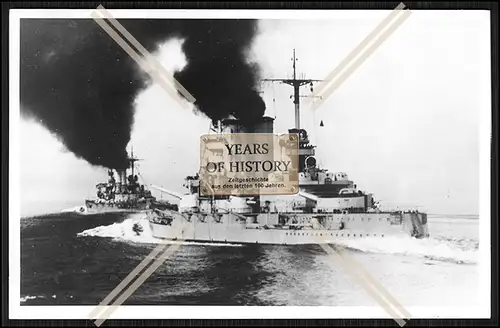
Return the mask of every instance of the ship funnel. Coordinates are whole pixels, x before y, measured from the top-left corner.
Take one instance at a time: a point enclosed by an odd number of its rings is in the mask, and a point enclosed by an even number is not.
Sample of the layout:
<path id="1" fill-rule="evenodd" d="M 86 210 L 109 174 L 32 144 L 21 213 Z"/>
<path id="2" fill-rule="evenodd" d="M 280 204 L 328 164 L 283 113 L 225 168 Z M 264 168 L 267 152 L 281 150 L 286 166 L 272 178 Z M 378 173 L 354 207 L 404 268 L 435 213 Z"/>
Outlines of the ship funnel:
<path id="1" fill-rule="evenodd" d="M 265 116 L 267 117 L 262 117 L 256 122 L 252 124 L 245 124 L 245 122 L 241 120 L 235 119 L 225 119 L 220 122 L 219 126 L 221 134 L 237 134 L 241 133 L 250 134 L 274 134 L 274 118 Z M 252 206 L 259 210 L 260 206 L 260 196 L 254 194 L 253 198 L 253 202 Z M 244 203 L 243 209 L 250 208 L 246 202 L 246 197 L 242 198 L 242 200 Z M 252 136 L 247 139 L 248 144 L 252 142 Z M 257 139 L 262 140 L 261 137 Z"/>
<path id="2" fill-rule="evenodd" d="M 117 184 L 117 188 L 118 192 L 122 192 L 124 189 L 125 184 L 126 186 L 126 170 L 116 170 L 117 176 L 118 177 Z"/>
<path id="3" fill-rule="evenodd" d="M 221 122 L 221 132 L 224 133 L 268 133 L 272 134 L 273 132 L 274 118 L 268 117 L 262 117 L 259 121 L 252 125 L 244 124 L 241 120 L 235 119 L 226 119 Z"/>

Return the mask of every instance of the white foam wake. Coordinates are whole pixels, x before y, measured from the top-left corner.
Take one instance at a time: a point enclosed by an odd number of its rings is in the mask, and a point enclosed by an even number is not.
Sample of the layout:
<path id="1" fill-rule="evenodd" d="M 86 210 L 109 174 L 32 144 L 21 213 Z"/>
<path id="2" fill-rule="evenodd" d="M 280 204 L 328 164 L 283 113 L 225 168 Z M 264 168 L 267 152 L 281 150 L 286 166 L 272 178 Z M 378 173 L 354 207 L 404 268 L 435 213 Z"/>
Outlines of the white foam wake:
<path id="1" fill-rule="evenodd" d="M 39 298 L 39 299 L 42 298 L 44 299 L 46 297 L 42 296 L 33 296 L 27 295 L 29 296 L 25 296 L 20 298 L 20 302 L 23 303 L 27 302 L 29 300 L 33 300 Z"/>
<path id="2" fill-rule="evenodd" d="M 374 253 L 388 254 L 407 255 L 421 257 L 429 259 L 471 264 L 476 263 L 479 257 L 478 245 L 478 241 L 469 239 L 449 239 L 441 237 L 433 237 L 425 239 L 416 239 L 409 236 L 389 236 L 384 238 L 376 237 L 369 237 L 357 239 L 348 239 L 340 241 L 339 244 L 347 247 L 365 252 Z"/>
<path id="3" fill-rule="evenodd" d="M 142 243 L 155 244 L 164 243 L 189 245 L 212 246 L 225 246 L 236 247 L 243 246 L 240 244 L 212 243 L 184 242 L 168 241 L 156 238 L 153 237 L 148 221 L 143 215 L 131 214 L 128 218 L 121 222 L 105 226 L 101 226 L 89 229 L 77 234 L 80 237 L 85 236 L 98 237 L 113 238 L 114 240 L 127 241 L 137 243 Z M 144 230 L 139 234 L 133 231 L 133 227 L 137 222 Z"/>
<path id="4" fill-rule="evenodd" d="M 378 237 L 367 237 L 356 239 L 349 239 L 339 240 L 337 243 L 346 247 L 364 252 L 371 253 L 405 255 L 421 257 L 429 259 L 462 263 L 477 263 L 479 256 L 478 246 L 479 242 L 475 239 L 461 238 L 450 238 L 443 236 L 439 236 L 422 239 L 416 239 L 409 236 L 387 236 L 382 238 Z M 86 230 L 78 234 L 78 236 L 86 236 L 112 238 L 115 240 L 143 243 L 155 244 L 167 242 L 164 240 L 154 238 L 150 229 L 148 221 L 143 214 L 129 214 L 128 218 L 121 222 L 105 226 L 100 226 Z M 181 242 L 169 241 L 173 244 L 177 243 L 197 245 L 218 246 L 243 246 L 240 244 L 203 243 L 189 242 Z M 140 234 L 134 232 L 133 227 L 136 222 L 144 229 Z"/>
<path id="5" fill-rule="evenodd" d="M 87 213 L 87 210 L 85 206 L 79 205 L 81 206 L 75 206 L 61 210 L 61 213 L 65 213 L 72 212 L 76 213 L 85 214 Z"/>

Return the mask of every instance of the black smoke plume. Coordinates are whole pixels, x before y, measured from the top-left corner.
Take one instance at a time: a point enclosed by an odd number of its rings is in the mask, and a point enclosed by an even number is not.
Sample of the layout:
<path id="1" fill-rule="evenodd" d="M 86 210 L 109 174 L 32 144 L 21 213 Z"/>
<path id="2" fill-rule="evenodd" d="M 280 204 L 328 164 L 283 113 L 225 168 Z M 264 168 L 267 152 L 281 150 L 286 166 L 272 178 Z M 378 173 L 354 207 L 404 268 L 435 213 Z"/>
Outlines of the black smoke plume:
<path id="1" fill-rule="evenodd" d="M 126 147 L 130 139 L 134 113 L 134 100 L 138 93 L 148 85 L 148 79 L 131 57 L 92 19 L 22 19 L 21 24 L 21 109 L 24 116 L 35 118 L 60 139 L 70 151 L 94 165 L 118 169 L 128 167 Z M 249 123 L 263 116 L 265 109 L 264 103 L 256 90 L 259 73 L 256 66 L 247 62 L 247 53 L 256 34 L 257 22 L 252 20 L 119 20 L 122 25 L 150 52 L 154 52 L 161 43 L 175 36 L 184 39 L 183 50 L 188 62 L 185 68 L 173 76 L 196 98 L 195 109 L 215 121 L 232 115 Z"/>

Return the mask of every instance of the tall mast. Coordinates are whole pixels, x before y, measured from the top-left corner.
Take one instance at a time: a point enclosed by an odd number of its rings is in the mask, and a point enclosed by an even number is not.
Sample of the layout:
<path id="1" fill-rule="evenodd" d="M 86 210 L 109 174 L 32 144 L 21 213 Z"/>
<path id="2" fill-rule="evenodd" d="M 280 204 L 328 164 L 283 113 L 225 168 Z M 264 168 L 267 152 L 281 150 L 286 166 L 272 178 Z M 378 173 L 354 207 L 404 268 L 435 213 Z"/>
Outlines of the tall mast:
<path id="1" fill-rule="evenodd" d="M 133 149 L 133 145 L 131 145 L 131 157 L 129 159 L 130 166 L 131 168 L 131 173 L 133 177 L 134 175 L 134 169 L 135 165 L 134 163 L 140 160 L 141 159 L 135 158 L 134 159 Z"/>
<path id="2" fill-rule="evenodd" d="M 264 79 L 261 81 L 280 82 L 292 86 L 294 90 L 293 96 L 295 109 L 295 128 L 300 130 L 300 87 L 305 85 L 310 84 L 312 90 L 312 83 L 321 81 L 322 80 L 308 79 L 297 79 L 296 72 L 296 62 L 299 58 L 296 58 L 295 49 L 293 49 L 293 55 L 292 59 L 293 63 L 293 79 Z"/>
<path id="3" fill-rule="evenodd" d="M 132 160 L 131 162 L 132 176 L 134 176 L 134 165 L 135 167 L 134 162 L 133 147 L 133 145 L 131 145 L 131 160 Z"/>

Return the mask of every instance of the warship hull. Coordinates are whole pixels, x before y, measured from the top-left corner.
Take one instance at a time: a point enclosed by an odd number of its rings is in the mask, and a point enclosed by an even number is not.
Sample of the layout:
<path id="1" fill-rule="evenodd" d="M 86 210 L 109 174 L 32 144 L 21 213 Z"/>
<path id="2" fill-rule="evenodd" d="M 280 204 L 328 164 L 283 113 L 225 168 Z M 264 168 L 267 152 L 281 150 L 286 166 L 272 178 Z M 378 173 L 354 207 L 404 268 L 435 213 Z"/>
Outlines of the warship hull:
<path id="1" fill-rule="evenodd" d="M 427 220 L 426 215 L 421 213 L 353 213 L 349 214 L 312 215 L 302 214 L 292 216 L 297 225 L 279 225 L 280 214 L 261 214 L 250 222 L 241 220 L 239 216 L 231 214 L 225 214 L 221 216 L 202 215 L 193 215 L 188 219 L 183 216 L 177 216 L 168 223 L 162 222 L 157 222 L 154 218 L 150 218 L 149 223 L 153 237 L 161 239 L 194 242 L 285 245 L 333 243 L 336 241 L 353 238 L 383 237 L 397 235 L 405 235 L 420 238 L 428 237 Z"/>
<path id="2" fill-rule="evenodd" d="M 134 213 L 143 212 L 147 210 L 148 209 L 124 209 L 113 207 L 100 207 L 98 208 L 86 209 L 86 214 L 93 214 L 112 213 Z"/>
<path id="3" fill-rule="evenodd" d="M 62 210 L 62 212 L 72 212 L 77 213 L 83 215 L 87 215 L 109 213 L 139 213 L 147 211 L 150 207 L 150 203 L 144 204 L 143 203 L 133 206 L 124 206 L 123 204 L 109 203 L 101 203 L 89 200 L 85 202 L 85 205 L 79 206 L 73 208 Z"/>
<path id="4" fill-rule="evenodd" d="M 132 207 L 125 207 L 118 204 L 103 204 L 91 202 L 86 202 L 85 209 L 86 213 L 90 214 L 105 213 L 128 212 L 142 212 L 148 210 L 150 204 L 139 204 Z"/>

